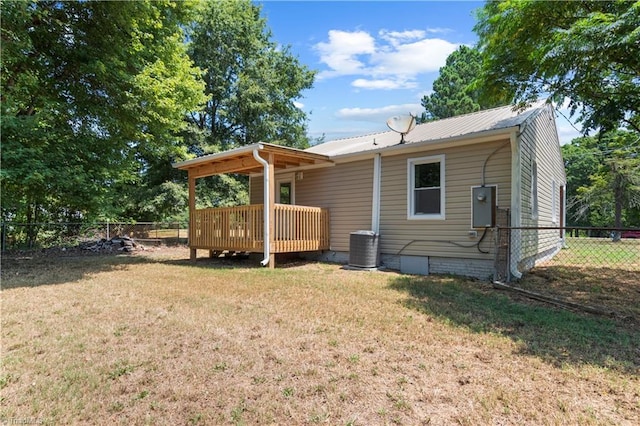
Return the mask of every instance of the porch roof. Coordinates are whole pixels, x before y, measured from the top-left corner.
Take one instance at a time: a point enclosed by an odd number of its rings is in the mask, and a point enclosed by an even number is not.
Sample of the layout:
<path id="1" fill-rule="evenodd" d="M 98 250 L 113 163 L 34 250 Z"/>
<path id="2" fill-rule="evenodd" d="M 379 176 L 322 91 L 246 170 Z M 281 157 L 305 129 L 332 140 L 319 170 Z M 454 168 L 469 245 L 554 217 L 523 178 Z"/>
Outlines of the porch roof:
<path id="1" fill-rule="evenodd" d="M 261 142 L 237 148 L 227 151 L 208 155 L 177 163 L 172 166 L 182 170 L 187 170 L 192 177 L 204 177 L 217 174 L 232 173 L 247 174 L 263 172 L 263 167 L 253 156 L 254 150 L 258 150 L 259 154 L 263 159 L 268 160 L 269 156 L 273 154 L 273 165 L 275 169 L 285 169 L 332 162 L 328 156 L 288 147 Z"/>

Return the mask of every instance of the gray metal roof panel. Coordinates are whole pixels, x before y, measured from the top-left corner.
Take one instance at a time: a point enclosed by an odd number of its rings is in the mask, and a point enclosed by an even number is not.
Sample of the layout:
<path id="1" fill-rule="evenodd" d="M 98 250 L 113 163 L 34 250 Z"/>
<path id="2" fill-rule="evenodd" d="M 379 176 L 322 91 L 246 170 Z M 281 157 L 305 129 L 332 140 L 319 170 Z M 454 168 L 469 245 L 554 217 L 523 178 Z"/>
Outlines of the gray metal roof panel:
<path id="1" fill-rule="evenodd" d="M 466 136 L 470 137 L 483 132 L 506 129 L 522 125 L 528 118 L 540 111 L 544 107 L 541 102 L 523 111 L 514 110 L 514 106 L 505 106 L 444 119 L 417 125 L 414 130 L 404 136 L 405 145 L 419 142 L 434 141 Z M 310 152 L 332 156 L 351 154 L 382 149 L 400 144 L 401 135 L 393 131 L 388 131 L 330 141 L 306 149 Z"/>

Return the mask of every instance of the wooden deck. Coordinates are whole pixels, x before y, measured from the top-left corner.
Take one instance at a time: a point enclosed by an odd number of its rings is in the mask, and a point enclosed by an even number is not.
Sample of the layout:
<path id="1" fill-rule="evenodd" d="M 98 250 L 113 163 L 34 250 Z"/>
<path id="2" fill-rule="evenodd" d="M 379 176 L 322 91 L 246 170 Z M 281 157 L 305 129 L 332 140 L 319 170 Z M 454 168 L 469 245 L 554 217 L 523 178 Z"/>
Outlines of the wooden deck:
<path id="1" fill-rule="evenodd" d="M 213 251 L 223 251 L 262 252 L 264 248 L 264 204 L 259 204 L 242 206 L 219 208 L 196 209 L 191 219 L 191 225 L 189 231 L 189 245 L 191 249 L 205 249 Z M 322 250 L 329 250 L 329 213 L 327 209 L 296 205 L 274 204 L 274 230 L 271 236 L 270 253 L 298 252 Z"/>

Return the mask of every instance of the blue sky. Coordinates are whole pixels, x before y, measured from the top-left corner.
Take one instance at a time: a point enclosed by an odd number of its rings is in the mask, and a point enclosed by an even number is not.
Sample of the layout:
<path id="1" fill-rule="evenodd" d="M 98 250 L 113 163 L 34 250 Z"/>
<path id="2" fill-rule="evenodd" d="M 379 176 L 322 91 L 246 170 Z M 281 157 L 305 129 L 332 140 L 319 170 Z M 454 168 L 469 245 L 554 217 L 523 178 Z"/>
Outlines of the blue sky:
<path id="1" fill-rule="evenodd" d="M 272 32 L 272 40 L 277 43 L 290 46 L 291 53 L 304 65 L 317 71 L 314 87 L 303 92 L 303 97 L 297 101 L 309 117 L 308 132 L 313 139 L 323 136 L 327 140 L 388 130 L 385 119 L 395 115 L 422 112 L 421 98 L 431 93 L 433 82 L 448 56 L 461 44 L 474 45 L 478 39 L 473 30 L 475 19 L 474 11 L 482 6 L 482 1 L 277 1 L 254 1 L 262 6 L 262 14 Z M 579 134 L 561 116 L 557 120 L 561 142 L 567 142 Z"/>

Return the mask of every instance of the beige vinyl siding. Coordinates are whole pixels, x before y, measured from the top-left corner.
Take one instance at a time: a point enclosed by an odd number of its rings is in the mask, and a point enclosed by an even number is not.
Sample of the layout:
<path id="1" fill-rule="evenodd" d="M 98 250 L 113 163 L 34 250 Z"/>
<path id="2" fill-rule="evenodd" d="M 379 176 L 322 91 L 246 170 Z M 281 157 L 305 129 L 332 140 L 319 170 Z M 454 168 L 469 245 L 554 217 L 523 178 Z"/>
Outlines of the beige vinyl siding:
<path id="1" fill-rule="evenodd" d="M 535 134 L 530 131 L 526 131 L 520 136 L 521 178 L 520 200 L 521 204 L 520 208 L 521 214 L 521 226 L 526 227 L 533 226 L 537 226 L 537 222 L 534 218 L 532 201 L 532 176 L 533 162 L 536 158 L 535 151 Z"/>
<path id="2" fill-rule="evenodd" d="M 494 254 L 482 254 L 474 247 L 461 247 L 454 244 L 471 245 L 479 240 L 483 230 L 479 230 L 477 239 L 469 238 L 468 233 L 471 228 L 471 187 L 481 185 L 483 163 L 496 149 L 501 148 L 489 160 L 486 167 L 485 185 L 497 185 L 498 207 L 508 208 L 510 204 L 511 152 L 509 139 L 503 139 L 495 142 L 446 149 L 382 157 L 380 237 L 381 253 L 395 255 L 400 253 L 404 255 L 452 257 L 460 258 L 492 259 Z M 408 219 L 408 209 L 407 205 L 408 185 L 407 173 L 408 159 L 436 155 L 445 155 L 445 219 Z M 482 245 L 484 250 L 493 246 L 493 233 L 489 231 Z"/>
<path id="3" fill-rule="evenodd" d="M 317 169 L 305 170 L 303 179 L 296 182 L 296 204 L 328 208 L 330 213 L 331 250 L 349 252 L 349 243 L 350 233 L 359 230 L 369 230 L 371 226 L 373 182 L 373 158 L 355 162 L 340 164 L 330 167 Z"/>
<path id="4" fill-rule="evenodd" d="M 526 227 L 546 227 L 559 226 L 560 220 L 560 187 L 566 185 L 566 177 L 556 129 L 554 114 L 552 108 L 545 108 L 526 126 L 520 137 L 521 155 L 521 226 Z M 528 257 L 540 257 L 559 247 L 560 239 L 560 231 L 534 231 L 524 230 L 520 237 L 521 242 L 520 259 Z M 535 160 L 537 167 L 537 197 L 538 211 L 537 217 L 533 214 L 532 197 L 532 165 Z M 553 184 L 555 180 L 556 193 L 553 193 Z"/>
<path id="5" fill-rule="evenodd" d="M 250 204 L 264 204 L 264 196 L 263 175 L 255 176 L 250 177 L 249 184 L 249 196 Z"/>
<path id="6" fill-rule="evenodd" d="M 302 170 L 302 180 L 295 180 L 295 204 L 301 205 L 328 208 L 330 214 L 331 250 L 349 252 L 349 245 L 350 233 L 359 230 L 369 230 L 371 226 L 373 181 L 373 159 L 340 164 L 330 167 Z M 262 176 L 251 178 L 251 203 L 263 203 Z"/>
<path id="7" fill-rule="evenodd" d="M 559 224 L 552 221 L 554 215 L 552 209 L 553 206 L 552 195 L 553 180 L 556 182 L 556 188 L 565 185 L 566 180 L 563 161 L 555 127 L 555 122 L 553 126 L 546 125 L 545 121 L 554 121 L 553 112 L 547 109 L 537 117 L 532 124 L 533 130 L 537 133 L 539 142 L 536 149 L 538 168 L 538 207 L 539 211 L 538 220 L 538 226 L 556 226 Z M 556 199 L 555 205 L 556 209 L 555 217 L 558 218 L 558 204 Z"/>

